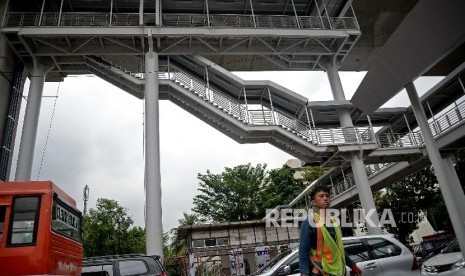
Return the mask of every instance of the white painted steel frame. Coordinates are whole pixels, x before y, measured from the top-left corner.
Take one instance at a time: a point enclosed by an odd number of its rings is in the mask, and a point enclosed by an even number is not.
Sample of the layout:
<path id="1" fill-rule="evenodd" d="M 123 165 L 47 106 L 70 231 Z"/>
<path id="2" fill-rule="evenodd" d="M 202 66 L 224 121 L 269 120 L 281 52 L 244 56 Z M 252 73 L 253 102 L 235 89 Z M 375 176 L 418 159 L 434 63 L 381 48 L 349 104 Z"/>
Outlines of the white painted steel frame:
<path id="1" fill-rule="evenodd" d="M 381 234 L 382 231 L 373 196 L 366 171 L 363 159 L 358 152 L 351 152 L 349 157 L 355 180 L 360 201 L 363 208 L 369 215 L 371 211 L 370 219 L 374 226 L 368 222 L 366 226 L 369 234 Z M 334 99 L 340 101 L 346 101 L 345 96 L 336 65 L 331 61 L 326 64 L 327 73 Z M 353 127 L 353 124 L 349 109 L 343 108 L 339 108 L 337 112 L 342 127 Z"/>
<path id="2" fill-rule="evenodd" d="M 162 196 L 161 185 L 160 162 L 159 114 L 159 89 L 158 66 L 158 55 L 154 52 L 152 46 L 145 56 L 145 89 L 144 87 L 145 114 L 145 176 L 144 180 L 146 197 L 145 202 L 145 220 L 146 242 L 146 253 L 149 255 L 158 255 L 163 257 L 163 242 L 162 219 Z"/>

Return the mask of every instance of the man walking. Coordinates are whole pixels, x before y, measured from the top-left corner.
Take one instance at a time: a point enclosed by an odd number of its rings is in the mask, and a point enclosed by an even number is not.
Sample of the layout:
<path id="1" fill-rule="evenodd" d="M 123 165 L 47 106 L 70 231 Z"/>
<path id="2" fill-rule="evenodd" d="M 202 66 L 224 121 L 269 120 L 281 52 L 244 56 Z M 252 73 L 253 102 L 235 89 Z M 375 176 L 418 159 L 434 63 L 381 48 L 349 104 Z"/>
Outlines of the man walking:
<path id="1" fill-rule="evenodd" d="M 329 187 L 324 186 L 316 186 L 310 194 L 313 209 L 313 213 L 308 215 L 307 220 L 303 221 L 301 228 L 299 255 L 299 260 L 300 272 L 302 276 L 343 276 L 346 272 L 346 265 L 352 269 L 351 275 L 359 276 L 362 275 L 361 270 L 357 267 L 355 263 L 346 256 L 343 246 L 341 229 L 334 218 L 330 217 L 327 211 L 331 203 Z"/>

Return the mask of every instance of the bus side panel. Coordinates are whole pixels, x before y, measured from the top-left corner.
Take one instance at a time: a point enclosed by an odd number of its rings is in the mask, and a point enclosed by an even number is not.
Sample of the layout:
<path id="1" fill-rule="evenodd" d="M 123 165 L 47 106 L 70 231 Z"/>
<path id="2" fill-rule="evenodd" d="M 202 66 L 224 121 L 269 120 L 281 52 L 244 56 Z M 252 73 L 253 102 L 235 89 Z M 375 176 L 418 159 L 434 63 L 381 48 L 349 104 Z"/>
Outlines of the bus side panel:
<path id="1" fill-rule="evenodd" d="M 52 231 L 51 236 L 49 256 L 48 261 L 49 273 L 53 274 L 64 275 L 74 275 L 79 276 L 81 273 L 83 250 L 82 245 L 75 241 L 71 239 L 63 237 L 57 234 Z"/>
<path id="2" fill-rule="evenodd" d="M 46 263 L 45 241 L 41 237 L 45 236 L 47 231 L 50 231 L 44 224 L 50 223 L 46 216 L 41 215 L 38 220 L 38 223 L 36 243 L 32 245 L 12 246 L 7 246 L 7 242 L 9 227 L 7 228 L 7 232 L 4 233 L 3 240 L 1 244 L 0 265 L 0 275 L 3 276 L 29 275 L 46 274 L 48 273 Z M 8 226 L 11 222 L 11 207 L 8 207 L 6 215 L 6 223 Z M 40 213 L 47 211 L 46 207 L 41 202 Z M 13 196 L 1 196 L 4 198 L 9 198 L 10 206 L 11 206 Z M 47 194 L 42 195 L 42 202 L 47 202 Z M 35 192 L 33 195 L 37 195 Z"/>
<path id="3" fill-rule="evenodd" d="M 9 248 L 3 250 L 3 255 L 0 259 L 0 275 L 5 276 L 30 275 L 47 274 L 47 269 L 44 264 L 44 260 L 38 257 L 38 255 L 43 255 L 37 253 L 37 248 L 33 246 L 29 246 L 25 247 Z"/>

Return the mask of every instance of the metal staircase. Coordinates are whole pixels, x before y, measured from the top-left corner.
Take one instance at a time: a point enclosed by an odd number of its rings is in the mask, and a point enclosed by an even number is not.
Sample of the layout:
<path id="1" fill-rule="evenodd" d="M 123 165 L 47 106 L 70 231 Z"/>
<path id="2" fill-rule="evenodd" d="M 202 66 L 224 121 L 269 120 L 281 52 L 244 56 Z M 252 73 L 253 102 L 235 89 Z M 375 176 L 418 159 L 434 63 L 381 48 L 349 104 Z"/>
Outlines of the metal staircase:
<path id="1" fill-rule="evenodd" d="M 259 85 L 261 90 L 269 93 L 268 97 L 264 97 L 259 101 L 252 99 L 252 104 L 247 94 L 250 84 L 246 81 L 242 81 L 238 94 L 234 95 L 216 86 L 214 82 L 209 82 L 183 70 L 181 60 L 171 59 L 168 65 L 160 67 L 159 78 L 164 81 L 169 80 L 171 84 L 160 82 L 167 87 L 162 87 L 161 94 L 163 99 L 171 98 L 164 93 L 172 93 L 175 87 L 181 88 L 182 92 L 188 92 L 196 96 L 203 102 L 207 103 L 212 110 L 220 111 L 225 115 L 222 119 L 230 117 L 241 124 L 244 128 L 242 132 L 246 133 L 243 142 L 253 142 L 254 135 L 246 135 L 252 131 L 244 129 L 248 126 L 253 127 L 276 126 L 290 134 L 301 142 L 306 142 L 313 152 L 328 151 L 327 147 L 334 147 L 348 145 L 367 145 L 366 149 L 388 148 L 417 148 L 423 146 L 423 140 L 420 131 L 414 131 L 407 133 L 383 133 L 379 135 L 374 134 L 372 127 L 328 128 L 318 128 L 312 126 L 311 119 L 290 113 L 289 109 L 278 105 L 270 91 L 270 86 L 274 89 L 280 86 L 271 82 L 264 82 Z M 88 64 L 97 75 L 105 78 L 114 84 L 123 88 L 139 98 L 143 98 L 143 75 L 139 60 L 127 59 L 113 56 L 109 58 L 99 58 L 87 57 Z M 311 114 L 311 109 L 307 107 L 305 101 L 299 108 L 301 113 Z M 294 95 L 287 95 L 284 89 L 279 96 L 291 99 Z M 223 76 L 224 81 L 230 76 Z M 437 121 L 432 125 L 437 128 Z M 232 81 L 238 77 L 233 76 Z M 199 69 L 193 67 L 194 71 Z M 232 74 L 224 70 L 228 74 Z"/>
<path id="2" fill-rule="evenodd" d="M 367 173 L 372 180 L 385 170 L 403 171 L 400 176 L 424 166 L 427 161 L 423 155 L 423 138 L 419 130 L 415 129 L 402 133 L 394 133 L 383 129 L 375 134 L 371 126 L 346 128 L 317 128 L 312 121 L 312 112 L 304 98 L 272 82 L 245 81 L 200 56 L 170 58 L 160 69 L 159 75 L 160 83 L 160 98 L 170 100 L 233 139 L 240 143 L 260 143 L 267 142 L 308 163 L 320 163 L 332 168 L 318 182 L 330 185 L 335 199 L 355 188 L 355 183 L 350 168 L 341 155 L 341 151 L 360 151 L 364 153 Z M 139 98 L 143 97 L 143 68 L 141 60 L 123 57 L 87 57 L 88 65 L 95 74 L 131 93 Z M 463 101 L 443 111 L 441 116 L 431 118 L 430 126 L 435 137 L 439 137 L 450 130 L 463 125 L 465 114 L 465 102 Z M 371 184 L 378 189 L 389 184 L 383 179 Z M 297 200 L 295 204 L 303 204 Z"/>
<path id="3" fill-rule="evenodd" d="M 277 100 L 273 104 L 273 97 L 270 88 L 275 89 L 280 86 L 271 82 L 267 82 L 260 85 L 258 90 L 268 92 L 268 98 L 259 100 L 246 93 L 251 86 L 246 81 L 236 96 L 216 86 L 214 82 L 210 83 L 181 69 L 182 65 L 179 60 L 171 59 L 168 65 L 160 67 L 160 98 L 171 100 L 240 143 L 257 143 L 268 142 L 289 153 L 307 162 L 321 162 L 331 156 L 338 146 L 356 145 L 368 151 L 377 147 L 371 126 L 361 127 L 323 129 L 311 126 L 305 119 L 289 112 L 289 108 L 279 105 Z M 143 91 L 143 75 L 138 72 L 133 73 L 127 68 L 131 68 L 130 64 L 124 68 L 116 62 L 122 59 L 111 59 L 88 57 L 87 62 L 91 71 L 95 74 L 136 96 L 142 99 Z M 306 102 L 302 101 L 299 112 L 310 114 Z M 280 91 L 280 97 L 286 98 L 286 91 Z M 140 64 L 140 60 L 133 63 Z M 289 95 L 290 100 L 294 95 Z M 223 76 L 223 80 L 228 79 Z"/>

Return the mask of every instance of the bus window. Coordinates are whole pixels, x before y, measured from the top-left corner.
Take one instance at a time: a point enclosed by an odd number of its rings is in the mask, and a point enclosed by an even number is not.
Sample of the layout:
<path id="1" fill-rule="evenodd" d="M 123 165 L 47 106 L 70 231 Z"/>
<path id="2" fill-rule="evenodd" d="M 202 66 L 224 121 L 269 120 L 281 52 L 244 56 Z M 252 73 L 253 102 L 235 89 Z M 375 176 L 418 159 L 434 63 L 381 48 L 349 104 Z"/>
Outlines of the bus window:
<path id="1" fill-rule="evenodd" d="M 6 206 L 0 206 L 0 246 L 1 244 L 2 238 L 4 229 L 3 229 L 4 227 L 6 211 Z"/>
<path id="2" fill-rule="evenodd" d="M 11 230 L 9 233 L 8 245 L 14 246 L 23 245 L 31 245 L 36 242 L 38 218 L 39 218 L 40 202 L 40 196 L 31 196 L 29 197 L 16 197 L 13 202 L 12 217 L 10 225 Z"/>
<path id="3" fill-rule="evenodd" d="M 71 208 L 60 200 L 54 196 L 53 200 L 52 217 L 52 230 L 60 234 L 73 239 L 80 242 L 81 240 L 81 216 L 79 212 L 75 209 Z"/>

